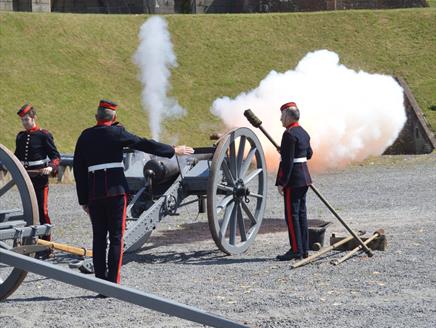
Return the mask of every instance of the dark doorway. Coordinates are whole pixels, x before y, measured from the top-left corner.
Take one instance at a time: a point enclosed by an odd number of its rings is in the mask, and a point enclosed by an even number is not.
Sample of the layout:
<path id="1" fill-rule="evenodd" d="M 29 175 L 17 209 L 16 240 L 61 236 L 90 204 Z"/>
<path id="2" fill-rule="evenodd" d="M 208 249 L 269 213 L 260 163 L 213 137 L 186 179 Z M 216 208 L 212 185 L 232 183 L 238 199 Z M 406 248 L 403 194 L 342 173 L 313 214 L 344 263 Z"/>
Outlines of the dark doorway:
<path id="1" fill-rule="evenodd" d="M 196 13 L 196 1 L 194 0 L 175 0 L 174 5 L 174 11 L 177 13 L 182 13 L 189 14 Z"/>

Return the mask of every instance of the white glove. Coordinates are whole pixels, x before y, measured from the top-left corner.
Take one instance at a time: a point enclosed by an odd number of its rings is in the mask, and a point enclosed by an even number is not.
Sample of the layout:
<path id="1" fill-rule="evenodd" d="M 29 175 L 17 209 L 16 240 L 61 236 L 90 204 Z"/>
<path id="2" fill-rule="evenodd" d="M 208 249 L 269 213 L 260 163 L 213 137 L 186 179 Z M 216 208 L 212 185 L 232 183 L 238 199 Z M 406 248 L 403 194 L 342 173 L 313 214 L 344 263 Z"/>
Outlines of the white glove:
<path id="1" fill-rule="evenodd" d="M 179 156 L 185 155 L 189 155 L 194 153 L 194 149 L 188 146 L 184 145 L 174 146 L 175 152 L 175 154 Z"/>
<path id="2" fill-rule="evenodd" d="M 52 173 L 53 169 L 51 166 L 48 166 L 46 167 L 41 170 L 41 174 L 44 175 L 50 175 L 48 174 Z"/>

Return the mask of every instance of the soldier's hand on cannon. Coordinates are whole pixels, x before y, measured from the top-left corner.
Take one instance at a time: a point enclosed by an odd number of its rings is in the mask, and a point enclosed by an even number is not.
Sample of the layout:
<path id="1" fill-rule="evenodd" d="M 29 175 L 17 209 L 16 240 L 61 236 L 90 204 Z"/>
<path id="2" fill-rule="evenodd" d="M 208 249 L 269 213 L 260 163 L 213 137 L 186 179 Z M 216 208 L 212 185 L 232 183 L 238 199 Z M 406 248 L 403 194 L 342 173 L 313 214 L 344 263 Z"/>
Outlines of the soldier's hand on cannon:
<path id="1" fill-rule="evenodd" d="M 283 186 L 277 186 L 277 187 L 279 194 L 283 196 L 284 195 L 284 191 Z"/>
<path id="2" fill-rule="evenodd" d="M 53 170 L 54 169 L 50 166 L 48 166 L 42 169 L 41 170 L 41 174 L 44 175 L 49 175 Z"/>
<path id="3" fill-rule="evenodd" d="M 184 145 L 179 145 L 174 147 L 175 150 L 175 154 L 179 156 L 185 155 L 189 155 L 194 153 L 194 149 L 191 147 Z"/>

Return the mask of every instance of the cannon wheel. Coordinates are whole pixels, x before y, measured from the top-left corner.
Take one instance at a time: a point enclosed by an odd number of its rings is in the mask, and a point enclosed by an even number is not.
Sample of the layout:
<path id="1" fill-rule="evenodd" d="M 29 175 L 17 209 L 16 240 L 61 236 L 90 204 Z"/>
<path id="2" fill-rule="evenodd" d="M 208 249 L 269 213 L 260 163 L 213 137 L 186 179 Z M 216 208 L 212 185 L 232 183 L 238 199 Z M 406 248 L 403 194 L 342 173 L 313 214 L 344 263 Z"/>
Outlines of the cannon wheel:
<path id="1" fill-rule="evenodd" d="M 11 198 L 14 198 L 13 206 L 18 208 L 20 211 L 18 215 L 12 217 L 8 222 L 19 220 L 25 221 L 27 226 L 37 224 L 38 212 L 37 200 L 32 183 L 27 173 L 22 165 L 16 157 L 4 145 L 0 144 L 0 171 L 7 172 L 11 179 L 6 179 L 0 180 L 0 203 L 2 207 L 9 203 Z M 14 268 L 5 266 L 0 263 L 0 300 L 5 299 L 15 291 L 20 285 L 26 276 L 28 272 Z M 0 247 L 11 249 L 17 244 L 17 240 L 0 240 Z M 32 243 L 32 239 L 24 239 L 22 244 L 28 244 Z M 0 208 L 1 212 L 9 212 L 6 208 Z"/>
<path id="2" fill-rule="evenodd" d="M 266 163 L 261 143 L 253 131 L 247 128 L 239 128 L 231 131 L 221 138 L 213 157 L 208 183 L 207 198 L 208 222 L 214 240 L 219 249 L 228 254 L 242 254 L 253 243 L 262 222 L 266 203 L 267 181 Z"/>

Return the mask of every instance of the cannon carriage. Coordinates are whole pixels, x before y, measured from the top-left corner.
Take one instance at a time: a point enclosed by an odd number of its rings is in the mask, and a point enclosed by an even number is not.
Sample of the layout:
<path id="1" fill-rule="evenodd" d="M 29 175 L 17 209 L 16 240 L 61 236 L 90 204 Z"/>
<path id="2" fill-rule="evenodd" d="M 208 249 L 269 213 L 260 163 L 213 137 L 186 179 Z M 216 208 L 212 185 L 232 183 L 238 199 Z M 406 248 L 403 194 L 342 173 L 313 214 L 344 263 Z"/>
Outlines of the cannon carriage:
<path id="1" fill-rule="evenodd" d="M 240 254 L 246 251 L 254 241 L 262 222 L 266 203 L 267 179 L 266 165 L 262 146 L 253 131 L 247 128 L 238 128 L 228 132 L 217 140 L 213 146 L 209 147 L 196 148 L 194 155 L 169 160 L 157 157 L 152 158 L 147 161 L 137 153 L 128 151 L 124 157 L 125 173 L 130 189 L 129 200 L 126 212 L 126 229 L 124 237 L 124 252 L 138 251 L 148 239 L 161 220 L 170 215 L 177 215 L 178 210 L 183 206 L 197 202 L 199 212 L 204 212 L 207 208 L 207 217 L 212 237 L 218 248 L 227 254 Z M 51 225 L 37 225 L 37 203 L 30 179 L 21 164 L 9 150 L 0 144 L 0 160 L 3 172 L 8 172 L 8 178 L 0 182 L 0 248 L 30 254 L 40 249 L 36 242 L 39 237 L 50 233 Z M 26 271 L 0 264 L 0 300 L 8 297 L 23 281 Z"/>
<path id="2" fill-rule="evenodd" d="M 167 215 L 176 215 L 179 208 L 198 201 L 198 210 L 203 213 L 207 207 L 207 216 L 212 237 L 219 249 L 228 254 L 239 254 L 247 250 L 254 240 L 262 221 L 266 202 L 267 175 L 264 155 L 260 142 L 252 131 L 246 128 L 239 128 L 229 132 L 220 138 L 214 147 L 196 148 L 193 156 L 176 159 L 155 158 L 146 162 L 142 170 L 138 170 L 138 160 L 134 161 L 135 153 L 127 155 L 125 161 L 125 174 L 132 194 L 127 209 L 127 225 L 125 237 L 125 251 L 135 251 L 144 244 L 159 221 Z"/>

